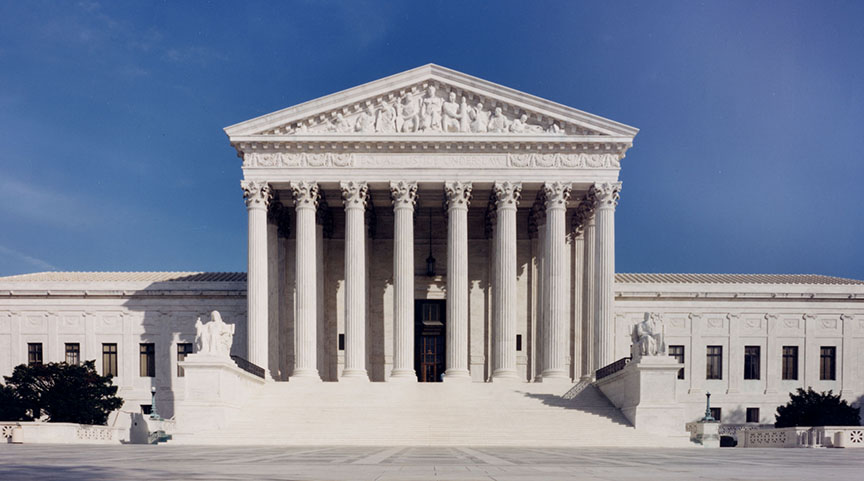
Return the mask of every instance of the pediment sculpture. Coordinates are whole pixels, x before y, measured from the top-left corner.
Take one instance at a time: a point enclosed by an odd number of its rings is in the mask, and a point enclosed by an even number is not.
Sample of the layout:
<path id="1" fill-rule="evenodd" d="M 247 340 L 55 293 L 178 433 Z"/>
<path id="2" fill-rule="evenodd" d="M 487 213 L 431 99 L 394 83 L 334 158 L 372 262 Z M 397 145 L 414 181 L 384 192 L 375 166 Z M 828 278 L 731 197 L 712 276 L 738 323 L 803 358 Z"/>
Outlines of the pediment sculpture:
<path id="1" fill-rule="evenodd" d="M 381 96 L 375 99 L 353 104 L 284 125 L 265 133 L 272 134 L 420 134 L 487 134 L 589 135 L 598 133 L 574 124 L 568 123 L 458 89 L 432 82 Z"/>
<path id="2" fill-rule="evenodd" d="M 201 318 L 197 318 L 195 326 L 196 330 L 195 345 L 195 353 L 213 356 L 226 357 L 230 357 L 230 352 L 233 342 L 233 337 L 235 330 L 235 325 L 224 323 L 219 312 L 215 310 L 210 313 L 210 321 L 206 323 L 202 323 Z"/>
<path id="3" fill-rule="evenodd" d="M 634 326 L 631 335 L 632 344 L 631 349 L 632 360 L 636 361 L 644 356 L 663 356 L 667 355 L 667 347 L 665 341 L 665 327 L 659 314 L 646 312 L 644 315 L 644 320 Z"/>

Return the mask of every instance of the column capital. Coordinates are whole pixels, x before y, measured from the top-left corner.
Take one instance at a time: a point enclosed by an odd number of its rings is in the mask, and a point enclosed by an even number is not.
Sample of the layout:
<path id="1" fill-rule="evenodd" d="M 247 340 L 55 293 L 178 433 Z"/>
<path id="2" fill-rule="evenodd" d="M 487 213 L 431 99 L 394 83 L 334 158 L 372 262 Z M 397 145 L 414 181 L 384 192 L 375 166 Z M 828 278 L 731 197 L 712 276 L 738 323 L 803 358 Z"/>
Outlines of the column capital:
<path id="1" fill-rule="evenodd" d="M 413 209 L 417 198 L 417 182 L 397 181 L 399 182 L 391 182 L 390 185 L 391 197 L 395 208 L 406 207 Z"/>
<path id="2" fill-rule="evenodd" d="M 471 182 L 451 181 L 447 181 L 444 186 L 447 208 L 450 209 L 462 208 L 466 209 L 469 207 L 472 196 L 472 191 L 473 187 Z"/>
<path id="3" fill-rule="evenodd" d="M 556 182 L 558 181 L 544 183 L 542 191 L 544 195 L 544 205 L 546 209 L 552 209 L 557 208 L 562 209 L 566 209 L 566 204 L 571 195 L 572 187 L 572 183 Z"/>
<path id="4" fill-rule="evenodd" d="M 340 182 L 340 189 L 342 194 L 343 202 L 345 209 L 356 208 L 365 209 L 368 197 L 368 184 L 364 182 L 346 181 L 348 182 Z"/>
<path id="5" fill-rule="evenodd" d="M 244 198 L 247 208 L 267 208 L 272 198 L 272 191 L 269 185 L 266 181 L 259 181 L 241 180 L 241 186 Z"/>
<path id="6" fill-rule="evenodd" d="M 493 189 L 496 207 L 500 209 L 503 208 L 507 208 L 516 209 L 520 200 L 522 187 L 521 182 L 513 182 L 506 181 L 502 182 L 495 182 Z"/>
<path id="7" fill-rule="evenodd" d="M 297 209 L 306 208 L 316 209 L 320 198 L 319 187 L 316 182 L 300 181 L 290 182 L 289 186 L 292 192 Z"/>
<path id="8" fill-rule="evenodd" d="M 613 208 L 617 206 L 620 195 L 620 192 L 622 184 L 621 182 L 616 182 L 612 183 L 596 183 L 591 186 L 590 194 L 596 199 L 596 208 Z"/>

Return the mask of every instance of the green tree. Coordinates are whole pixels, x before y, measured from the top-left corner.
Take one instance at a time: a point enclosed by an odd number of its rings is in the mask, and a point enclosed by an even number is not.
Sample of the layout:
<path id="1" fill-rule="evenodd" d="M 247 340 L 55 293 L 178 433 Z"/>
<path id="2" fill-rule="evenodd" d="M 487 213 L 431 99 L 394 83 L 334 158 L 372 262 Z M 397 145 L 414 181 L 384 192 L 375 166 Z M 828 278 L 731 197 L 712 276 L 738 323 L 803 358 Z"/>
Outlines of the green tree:
<path id="1" fill-rule="evenodd" d="M 15 368 L 11 376 L 4 377 L 7 385 L 2 389 L 13 392 L 29 419 L 41 417 L 43 413 L 47 415 L 49 422 L 66 422 L 86 424 L 105 424 L 110 413 L 122 406 L 123 400 L 116 396 L 117 386 L 113 385 L 111 376 L 101 376 L 96 372 L 93 361 L 87 361 L 80 365 L 71 365 L 64 363 L 51 363 L 32 366 L 20 365 Z"/>
<path id="2" fill-rule="evenodd" d="M 0 385 L 0 421 L 28 421 L 32 420 L 27 411 L 21 399 L 12 387 Z"/>
<path id="3" fill-rule="evenodd" d="M 775 427 L 814 426 L 856 426 L 860 424 L 860 408 L 852 407 L 845 400 L 841 400 L 839 395 L 834 395 L 832 390 L 820 393 L 815 391 L 811 387 L 806 391 L 799 387 L 796 393 L 790 393 L 790 401 L 784 406 L 778 407 L 775 417 Z"/>

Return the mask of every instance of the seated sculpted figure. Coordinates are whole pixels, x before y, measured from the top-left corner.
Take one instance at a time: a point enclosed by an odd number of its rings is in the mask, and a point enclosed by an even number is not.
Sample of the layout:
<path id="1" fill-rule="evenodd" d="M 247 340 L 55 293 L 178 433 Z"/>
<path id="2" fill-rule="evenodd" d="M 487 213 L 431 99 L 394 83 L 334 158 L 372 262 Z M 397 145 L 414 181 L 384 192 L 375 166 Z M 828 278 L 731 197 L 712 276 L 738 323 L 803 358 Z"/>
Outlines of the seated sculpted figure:
<path id="1" fill-rule="evenodd" d="M 220 313 L 214 310 L 210 315 L 210 322 L 202 323 L 200 316 L 196 321 L 196 325 L 195 352 L 204 354 L 222 356 L 226 357 L 230 356 L 230 351 L 233 341 L 235 325 L 223 322 Z"/>
<path id="2" fill-rule="evenodd" d="M 666 354 L 665 335 L 664 327 L 660 318 L 659 314 L 646 312 L 643 321 L 635 325 L 632 332 L 631 338 L 633 346 L 632 351 L 633 359 L 635 360 L 643 356 L 657 356 Z"/>

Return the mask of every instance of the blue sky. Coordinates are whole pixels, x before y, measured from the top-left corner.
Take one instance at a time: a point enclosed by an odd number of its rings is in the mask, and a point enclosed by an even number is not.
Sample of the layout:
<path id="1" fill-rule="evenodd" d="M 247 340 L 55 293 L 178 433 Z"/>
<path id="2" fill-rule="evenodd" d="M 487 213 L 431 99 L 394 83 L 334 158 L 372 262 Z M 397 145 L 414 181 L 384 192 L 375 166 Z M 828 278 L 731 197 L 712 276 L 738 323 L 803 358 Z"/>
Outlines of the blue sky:
<path id="1" fill-rule="evenodd" d="M 239 187 L 240 164 L 221 129 L 225 126 L 333 92 L 431 62 L 638 127 L 641 131 L 622 166 L 623 192 L 616 219 L 618 272 L 706 272 L 813 273 L 864 278 L 864 2 L 733 1 L 535 2 L 257 2 L 25 2 L 0 0 L 0 239 L 0 275 L 46 270 L 246 270 L 246 214 Z"/>

